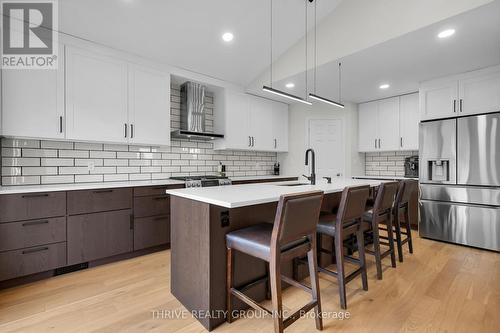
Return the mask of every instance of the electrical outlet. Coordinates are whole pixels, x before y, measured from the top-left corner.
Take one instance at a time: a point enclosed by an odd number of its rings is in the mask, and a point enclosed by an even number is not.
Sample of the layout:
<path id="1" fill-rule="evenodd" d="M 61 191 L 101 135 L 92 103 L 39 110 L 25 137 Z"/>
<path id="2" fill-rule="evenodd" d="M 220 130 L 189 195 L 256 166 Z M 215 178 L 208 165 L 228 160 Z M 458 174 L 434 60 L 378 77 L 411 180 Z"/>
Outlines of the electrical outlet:
<path id="1" fill-rule="evenodd" d="M 93 161 L 89 161 L 88 164 L 88 170 L 90 171 L 94 171 L 95 167 L 95 163 Z"/>

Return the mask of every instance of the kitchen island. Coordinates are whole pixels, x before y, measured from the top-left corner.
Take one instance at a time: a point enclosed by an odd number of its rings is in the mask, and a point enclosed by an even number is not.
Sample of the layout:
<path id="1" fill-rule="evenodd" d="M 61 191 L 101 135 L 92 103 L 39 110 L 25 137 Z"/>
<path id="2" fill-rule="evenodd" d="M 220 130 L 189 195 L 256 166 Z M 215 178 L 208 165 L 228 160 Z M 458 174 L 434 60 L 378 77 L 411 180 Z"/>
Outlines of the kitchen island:
<path id="1" fill-rule="evenodd" d="M 382 181 L 338 179 L 331 184 L 324 183 L 313 185 L 296 182 L 289 182 L 254 184 L 168 190 L 171 197 L 171 292 L 200 322 L 208 331 L 225 322 L 226 296 L 226 256 L 225 235 L 229 232 L 260 223 L 273 223 L 278 202 L 281 195 L 317 190 L 325 192 L 322 210 L 329 211 L 338 203 L 342 191 L 346 186 L 369 185 L 376 188 Z M 244 285 L 265 275 L 265 262 L 241 253 L 235 253 L 235 285 Z M 264 284 L 258 284 L 253 288 L 247 290 L 246 294 L 256 300 L 263 300 L 265 296 Z M 292 262 L 285 262 L 282 266 L 282 273 L 291 277 L 292 269 Z M 246 307 L 240 302 L 235 302 L 235 309 Z"/>

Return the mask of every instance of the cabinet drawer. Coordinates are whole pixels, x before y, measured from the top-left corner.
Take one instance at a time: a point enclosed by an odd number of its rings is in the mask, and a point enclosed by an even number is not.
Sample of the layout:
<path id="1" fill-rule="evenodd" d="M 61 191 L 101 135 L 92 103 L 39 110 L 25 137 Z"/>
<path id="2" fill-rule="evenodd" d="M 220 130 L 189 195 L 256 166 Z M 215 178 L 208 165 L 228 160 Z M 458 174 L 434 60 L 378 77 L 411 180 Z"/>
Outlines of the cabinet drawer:
<path id="1" fill-rule="evenodd" d="M 153 196 L 164 195 L 166 190 L 171 189 L 176 189 L 183 188 L 186 186 L 182 185 L 158 185 L 160 186 L 140 187 L 135 187 L 134 190 L 134 197 L 145 196 Z"/>
<path id="2" fill-rule="evenodd" d="M 133 233 L 132 210 L 122 210 L 120 211 L 115 211 L 73 216 L 68 217 L 67 228 L 68 264 L 70 265 L 94 260 L 132 251 Z"/>
<path id="3" fill-rule="evenodd" d="M 163 216 L 140 218 L 136 218 L 134 221 L 134 250 L 138 250 L 159 245 L 165 244 L 170 242 L 170 217 L 167 215 Z"/>
<path id="4" fill-rule="evenodd" d="M 18 222 L 0 224 L 0 251 L 6 251 L 54 243 L 62 242 L 66 241 L 66 217 L 60 217 L 56 218 L 51 218 Z"/>
<path id="5" fill-rule="evenodd" d="M 0 280 L 5 280 L 18 277 L 51 270 L 66 265 L 66 242 L 53 244 L 0 253 Z"/>
<path id="6" fill-rule="evenodd" d="M 134 217 L 145 217 L 159 215 L 168 215 L 170 212 L 170 197 L 167 195 L 158 195 L 160 196 L 138 197 L 134 198 Z"/>
<path id="7" fill-rule="evenodd" d="M 49 192 L 45 193 L 34 193 L 22 194 L 0 195 L 0 222 L 7 222 L 42 218 L 62 216 L 66 215 L 66 192 Z"/>
<path id="8" fill-rule="evenodd" d="M 132 188 L 121 188 L 119 189 L 99 189 L 95 190 L 73 191 L 68 192 L 68 214 L 70 215 L 91 213 L 117 210 L 124 209 L 128 209 L 132 207 Z"/>

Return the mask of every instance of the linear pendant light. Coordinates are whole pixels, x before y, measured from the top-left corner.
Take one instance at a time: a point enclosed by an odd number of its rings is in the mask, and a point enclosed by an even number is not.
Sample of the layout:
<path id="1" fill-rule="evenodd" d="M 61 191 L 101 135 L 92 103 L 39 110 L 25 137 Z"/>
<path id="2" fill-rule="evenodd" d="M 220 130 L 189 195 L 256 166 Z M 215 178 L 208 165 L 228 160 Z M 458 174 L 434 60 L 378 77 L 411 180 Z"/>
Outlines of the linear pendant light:
<path id="1" fill-rule="evenodd" d="M 316 83 L 317 61 L 317 21 L 316 17 L 317 5 L 317 0 L 315 0 L 314 15 L 315 24 L 314 31 L 314 48 L 315 46 L 314 53 L 314 93 L 309 93 L 309 98 L 316 100 L 332 105 L 342 108 L 345 108 L 344 104 L 322 97 L 316 94 Z M 339 63 L 339 100 L 341 97 L 341 63 Z M 314 1 L 314 0 L 307 0 L 310 2 Z"/>
<path id="2" fill-rule="evenodd" d="M 287 93 L 279 90 L 272 87 L 273 83 L 273 51 L 272 53 L 273 47 L 273 0 L 270 0 L 270 4 L 271 8 L 270 9 L 270 86 L 264 85 L 262 89 L 266 92 L 270 93 L 292 100 L 308 105 L 312 105 L 312 103 L 298 96 Z M 307 74 L 306 76 L 306 91 L 307 89 Z M 306 36 L 307 34 L 307 25 L 306 27 Z M 306 67 L 306 73 L 307 71 L 307 65 Z M 307 51 L 307 45 L 306 48 Z M 306 62 L 307 64 L 307 59 Z"/>

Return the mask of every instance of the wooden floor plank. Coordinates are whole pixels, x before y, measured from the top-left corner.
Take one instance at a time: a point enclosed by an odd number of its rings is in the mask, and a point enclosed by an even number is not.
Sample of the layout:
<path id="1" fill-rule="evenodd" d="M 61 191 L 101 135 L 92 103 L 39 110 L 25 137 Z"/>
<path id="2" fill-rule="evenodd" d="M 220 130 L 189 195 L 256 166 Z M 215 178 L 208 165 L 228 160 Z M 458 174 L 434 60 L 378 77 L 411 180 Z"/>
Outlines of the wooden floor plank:
<path id="1" fill-rule="evenodd" d="M 491 252 L 416 238 L 414 255 L 405 252 L 405 263 L 399 263 L 396 269 L 390 267 L 389 257 L 383 260 L 383 281 L 377 280 L 373 257 L 368 255 L 369 291 L 362 290 L 360 278 L 348 284 L 347 296 L 350 319 L 324 319 L 324 332 L 498 332 L 500 322 L 500 254 Z M 0 291 L 0 332 L 76 332 L 80 333 L 129 332 L 195 333 L 206 332 L 202 326 L 188 314 L 183 318 L 169 318 L 158 316 L 160 312 L 181 314 L 184 308 L 170 293 L 170 250 L 56 277 L 26 285 Z M 217 328 L 215 332 L 236 332 L 240 333 L 273 332 L 272 320 L 243 318 Z M 332 278 L 320 273 L 320 282 L 323 311 L 340 311 L 337 282 Z M 290 288 L 284 291 L 284 306 L 291 312 L 308 302 L 310 296 L 301 290 Z M 313 332 L 315 326 L 312 318 L 298 320 L 287 332 Z"/>

